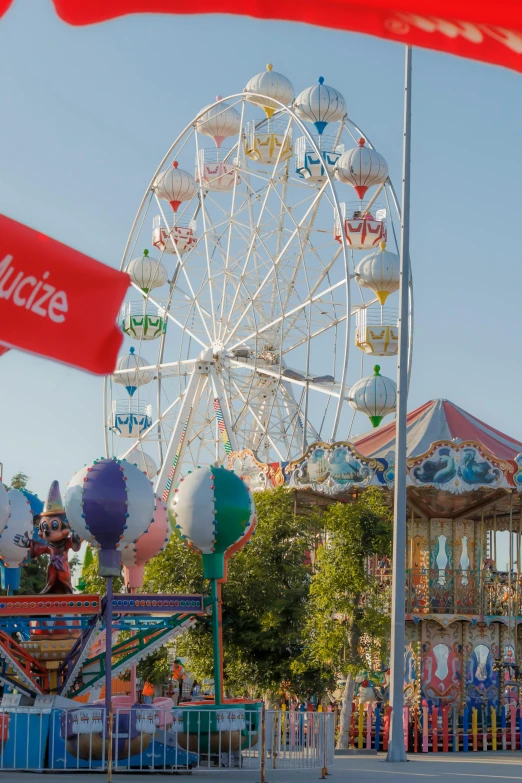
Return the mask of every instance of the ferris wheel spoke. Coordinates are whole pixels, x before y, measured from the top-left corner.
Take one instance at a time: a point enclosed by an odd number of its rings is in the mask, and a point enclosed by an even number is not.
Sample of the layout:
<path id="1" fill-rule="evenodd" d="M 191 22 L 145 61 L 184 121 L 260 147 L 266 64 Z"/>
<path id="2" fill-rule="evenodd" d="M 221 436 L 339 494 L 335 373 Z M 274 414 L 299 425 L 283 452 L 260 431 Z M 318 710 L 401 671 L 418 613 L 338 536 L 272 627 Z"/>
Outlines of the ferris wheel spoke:
<path id="1" fill-rule="evenodd" d="M 249 369 L 253 372 L 270 377 L 284 380 L 294 385 L 302 387 L 307 387 L 315 391 L 338 398 L 343 397 L 347 399 L 341 392 L 340 384 L 334 380 L 325 382 L 324 384 L 317 382 L 311 379 L 307 379 L 305 373 L 291 368 L 286 368 L 280 367 L 279 371 L 269 369 L 269 368 L 258 363 L 247 364 L 246 362 L 235 360 L 231 360 L 231 364 Z"/>
<path id="2" fill-rule="evenodd" d="M 253 305 L 255 300 L 259 297 L 263 289 L 267 282 L 275 272 L 278 265 L 283 257 L 286 250 L 304 222 L 308 217 L 316 202 L 321 196 L 324 189 L 324 185 L 318 192 L 311 205 L 307 210 L 305 214 L 301 219 L 285 244 L 282 250 L 273 261 L 273 265 L 252 297 L 246 309 L 249 311 Z M 229 341 L 240 326 L 245 316 L 245 311 L 240 317 L 233 328 L 226 336 Z"/>
<path id="3" fill-rule="evenodd" d="M 185 332 L 203 348 L 207 348 L 207 344 L 202 341 L 192 330 L 188 328 L 186 324 L 182 324 L 175 316 L 174 317 L 169 309 L 165 314 L 167 318 L 178 326 L 181 330 Z M 154 305 L 160 310 L 164 310 L 164 306 L 148 293 L 147 297 L 147 301 Z M 142 290 L 134 282 L 131 286 L 142 294 Z"/>
<path id="4" fill-rule="evenodd" d="M 252 408 L 248 401 L 245 397 L 233 378 L 232 377 L 231 381 L 237 392 L 243 401 L 246 405 L 250 413 L 264 433 L 264 435 L 269 441 L 281 460 L 284 460 L 284 457 L 279 449 L 277 444 L 273 439 L 269 432 L 265 430 L 262 422 L 258 416 Z"/>
<path id="5" fill-rule="evenodd" d="M 297 348 L 305 344 L 308 340 L 312 340 L 317 337 L 324 334 L 331 329 L 346 321 L 347 316 L 343 315 L 342 317 L 330 322 L 316 331 L 309 334 L 305 334 L 301 339 L 289 346 L 282 349 L 282 355 L 286 355 Z"/>
<path id="6" fill-rule="evenodd" d="M 122 453 L 121 459 L 125 459 L 137 446 L 147 439 L 149 435 L 153 433 L 157 429 L 158 425 L 162 423 L 165 418 L 176 406 L 182 398 L 182 395 L 179 395 L 160 416 L 158 416 L 151 426 L 141 433 L 139 438 L 132 440 L 131 444 L 123 454 Z"/>
<path id="7" fill-rule="evenodd" d="M 247 267 L 256 238 L 258 234 L 262 217 L 267 205 L 268 197 L 270 192 L 270 188 L 267 188 L 264 196 L 263 203 L 258 216 L 254 230 L 252 233 L 252 238 L 243 269 L 241 277 L 243 278 Z M 290 122 L 287 127 L 283 141 L 279 150 L 274 170 L 277 170 L 284 144 L 287 138 L 290 127 Z M 231 315 L 234 312 L 236 301 L 235 296 L 230 311 Z M 230 317 L 227 321 L 225 328 L 225 335 L 230 321 Z"/>
<path id="8" fill-rule="evenodd" d="M 207 376 L 194 372 L 187 387 L 165 455 L 165 459 L 158 476 L 155 490 L 157 495 L 166 499 L 166 494 L 176 479 L 181 466 L 186 445 L 185 437 L 186 433 L 190 429 L 198 404 L 208 380 Z"/>
<path id="9" fill-rule="evenodd" d="M 282 322 L 291 319 L 292 316 L 300 312 L 309 305 L 320 300 L 329 293 L 346 284 L 346 280 L 344 279 L 320 292 L 308 298 L 297 306 L 275 318 L 269 323 L 248 335 L 232 345 L 229 350 L 233 350 L 237 348 L 241 345 L 255 338 Z"/>

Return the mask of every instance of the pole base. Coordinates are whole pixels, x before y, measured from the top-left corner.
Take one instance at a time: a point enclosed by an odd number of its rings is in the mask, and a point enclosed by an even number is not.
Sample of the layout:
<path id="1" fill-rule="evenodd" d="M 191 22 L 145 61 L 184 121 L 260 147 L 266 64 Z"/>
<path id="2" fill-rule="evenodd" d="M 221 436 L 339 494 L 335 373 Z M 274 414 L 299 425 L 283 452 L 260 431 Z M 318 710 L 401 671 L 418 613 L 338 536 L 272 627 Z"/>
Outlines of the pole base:
<path id="1" fill-rule="evenodd" d="M 386 762 L 395 763 L 403 763 L 409 761 L 404 747 L 402 749 L 398 748 L 389 748 L 387 754 L 386 758 Z"/>

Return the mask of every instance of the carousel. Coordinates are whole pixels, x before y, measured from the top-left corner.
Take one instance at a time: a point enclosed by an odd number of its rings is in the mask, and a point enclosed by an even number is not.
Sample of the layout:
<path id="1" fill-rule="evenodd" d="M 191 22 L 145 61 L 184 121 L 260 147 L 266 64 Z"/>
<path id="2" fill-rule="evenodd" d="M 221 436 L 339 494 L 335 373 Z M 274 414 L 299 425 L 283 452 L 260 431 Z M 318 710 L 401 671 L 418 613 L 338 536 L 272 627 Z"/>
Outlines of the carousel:
<path id="1" fill-rule="evenodd" d="M 422 700 L 438 707 L 497 707 L 518 702 L 522 612 L 521 537 L 522 443 L 494 429 L 447 400 L 433 400 L 408 414 L 408 487 L 407 614 L 405 664 L 406 701 Z M 287 463 L 262 464 L 249 449 L 231 454 L 229 464 L 255 491 L 283 484 L 295 490 L 303 503 L 349 500 L 368 487 L 376 485 L 391 496 L 393 490 L 395 421 L 345 442 L 312 444 L 301 458 Z M 386 582 L 390 579 L 389 563 L 377 557 L 370 565 L 377 578 Z"/>

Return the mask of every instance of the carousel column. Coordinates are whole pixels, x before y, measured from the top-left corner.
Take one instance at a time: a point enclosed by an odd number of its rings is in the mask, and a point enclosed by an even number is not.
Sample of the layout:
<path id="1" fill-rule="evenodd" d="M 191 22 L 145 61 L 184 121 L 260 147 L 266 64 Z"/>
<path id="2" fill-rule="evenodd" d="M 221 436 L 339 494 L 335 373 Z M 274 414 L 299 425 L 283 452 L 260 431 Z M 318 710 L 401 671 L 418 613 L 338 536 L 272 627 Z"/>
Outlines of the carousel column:
<path id="1" fill-rule="evenodd" d="M 390 703 L 392 708 L 390 740 L 387 757 L 387 762 L 401 762 L 407 760 L 404 745 L 403 722 L 404 688 L 405 605 L 406 515 L 406 439 L 407 433 L 408 345 L 409 261 L 410 173 L 411 137 L 411 91 L 412 49 L 407 45 L 405 63 L 405 94 L 401 239 L 400 276 L 399 341 L 398 366 L 396 434 L 396 456 L 393 544 L 391 647 L 390 666 L 391 670 Z"/>

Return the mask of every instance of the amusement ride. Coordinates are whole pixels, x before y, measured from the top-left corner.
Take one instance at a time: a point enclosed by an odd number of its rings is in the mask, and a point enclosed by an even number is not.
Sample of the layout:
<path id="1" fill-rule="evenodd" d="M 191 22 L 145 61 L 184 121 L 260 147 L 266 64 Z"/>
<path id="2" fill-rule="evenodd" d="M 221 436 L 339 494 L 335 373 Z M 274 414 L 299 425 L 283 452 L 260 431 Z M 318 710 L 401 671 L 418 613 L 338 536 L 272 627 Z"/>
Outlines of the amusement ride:
<path id="1" fill-rule="evenodd" d="M 152 716 L 135 709 L 135 665 L 212 611 L 215 697 L 207 722 L 209 749 L 218 726 L 240 726 L 233 750 L 243 749 L 246 704 L 254 714 L 260 706 L 242 699 L 241 704 L 225 699 L 222 673 L 221 586 L 226 577 L 226 562 L 255 532 L 255 508 L 251 491 L 269 486 L 270 465 L 276 465 L 281 484 L 296 461 L 311 452 L 309 472 L 313 477 L 325 467 L 324 451 L 351 434 L 356 414 L 365 414 L 375 429 L 395 409 L 398 320 L 394 299 L 399 288 L 399 207 L 385 159 L 349 115 L 342 93 L 323 79 L 297 93 L 289 79 L 268 65 L 241 92 L 212 102 L 179 134 L 152 177 L 133 224 L 121 265 L 133 282 L 120 316 L 125 346 L 104 389 L 105 454 L 74 474 L 63 497 L 55 481 L 44 504 L 18 490 L 0 490 L 0 546 L 4 583 L 10 593 L 19 586 L 20 570 L 31 556 L 49 555 L 47 586 L 41 596 L 8 595 L 0 599 L 0 681 L 18 694 L 10 699 L 67 711 L 47 727 L 76 759 L 104 761 L 119 745 L 111 742 L 112 721 L 103 718 L 115 706 L 124 711 L 113 727 L 119 735 L 126 725 L 128 758 L 137 750 L 131 739 L 154 731 Z M 203 557 L 204 574 L 211 584 L 211 595 L 143 595 L 143 566 L 164 547 L 172 530 Z M 106 597 L 73 593 L 66 552 L 78 549 L 82 540 L 98 551 L 100 575 L 107 579 Z M 192 733 L 202 725 L 154 700 L 177 739 L 162 737 L 164 760 L 183 741 L 189 763 Z M 343 472 L 351 455 L 345 450 L 337 466 L 329 463 L 330 495 L 346 484 Z M 132 671 L 131 696 L 112 695 L 112 676 Z M 112 580 L 124 566 L 126 593 L 112 594 Z M 354 476 L 376 474 L 377 460 L 355 468 Z M 250 719 L 249 742 L 260 727 L 256 716 Z M 413 297 L 408 281 L 410 330 L 412 335 Z M 4 734 L 10 713 L 2 713 Z"/>
<path id="2" fill-rule="evenodd" d="M 269 66 L 251 79 L 241 93 L 217 99 L 199 112 L 175 140 L 152 177 L 133 224 L 121 266 L 132 277 L 132 289 L 120 315 L 127 346 L 104 390 L 104 427 L 106 454 L 137 460 L 155 482 L 156 493 L 164 498 L 182 471 L 209 461 L 224 464 L 229 453 L 251 448 L 264 463 L 289 461 L 304 452 L 311 442 L 332 441 L 350 434 L 357 410 L 369 416 L 374 426 L 395 409 L 396 383 L 379 370 L 388 364 L 393 378 L 398 342 L 397 311 L 393 296 L 399 287 L 398 224 L 401 216 L 386 161 L 348 114 L 344 96 L 322 78 L 297 94 L 290 80 Z"/>

